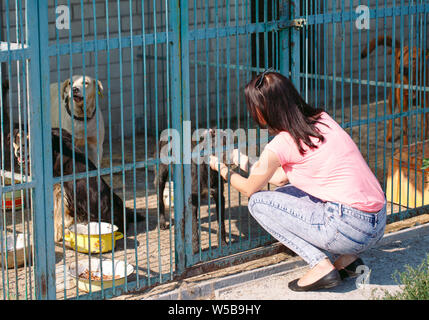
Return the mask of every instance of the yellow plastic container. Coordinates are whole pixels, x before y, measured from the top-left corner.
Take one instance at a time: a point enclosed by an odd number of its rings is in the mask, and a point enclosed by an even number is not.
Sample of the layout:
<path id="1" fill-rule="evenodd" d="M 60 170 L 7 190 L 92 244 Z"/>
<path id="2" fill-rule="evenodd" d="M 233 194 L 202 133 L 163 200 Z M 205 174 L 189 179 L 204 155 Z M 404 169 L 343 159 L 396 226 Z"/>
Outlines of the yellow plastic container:
<path id="1" fill-rule="evenodd" d="M 92 292 L 101 290 L 113 287 L 113 273 L 115 278 L 114 283 L 115 287 L 123 285 L 125 282 L 125 278 L 132 274 L 134 270 L 133 266 L 122 261 L 115 261 L 107 259 L 103 260 L 92 258 L 90 260 L 86 259 L 77 263 L 73 262 L 69 267 L 69 274 L 74 280 L 80 290 L 87 292 L 92 291 Z M 99 278 L 103 278 L 103 280 L 96 280 L 92 279 L 91 281 L 81 276 L 86 273 L 89 274 L 89 269 L 91 269 L 91 274 Z"/>
<path id="2" fill-rule="evenodd" d="M 65 235 L 65 241 L 69 242 L 71 247 L 79 252 L 86 253 L 90 252 L 93 253 L 107 252 L 112 251 L 115 246 L 116 240 L 123 239 L 123 234 L 117 231 L 119 227 L 105 222 L 97 223 L 99 222 L 91 222 L 89 225 L 89 234 L 88 232 L 88 224 L 79 224 L 73 225 L 68 228 L 69 234 Z M 112 241 L 114 246 L 112 248 Z M 113 242 L 112 240 L 113 235 Z"/>

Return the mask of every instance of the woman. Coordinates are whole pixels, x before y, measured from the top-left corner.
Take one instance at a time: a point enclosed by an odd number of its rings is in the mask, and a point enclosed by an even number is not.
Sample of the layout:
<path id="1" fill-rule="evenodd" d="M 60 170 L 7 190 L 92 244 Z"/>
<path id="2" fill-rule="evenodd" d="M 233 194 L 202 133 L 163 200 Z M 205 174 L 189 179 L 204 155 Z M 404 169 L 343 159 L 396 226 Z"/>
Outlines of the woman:
<path id="1" fill-rule="evenodd" d="M 299 255 L 309 264 L 310 269 L 304 276 L 289 283 L 289 288 L 295 291 L 307 291 L 333 287 L 339 284 L 343 278 L 358 276 L 357 267 L 364 262 L 357 256 L 382 239 L 386 222 L 386 203 L 385 196 L 376 178 L 373 174 L 350 136 L 322 109 L 316 109 L 309 106 L 298 93 L 289 79 L 276 72 L 265 72 L 248 83 L 245 90 L 246 103 L 250 114 L 260 127 L 266 127 L 275 137 L 266 146 L 257 162 L 253 165 L 247 178 L 232 172 L 213 155 L 210 159 L 211 169 L 218 170 L 224 179 L 229 179 L 232 186 L 249 197 L 248 207 L 251 214 L 270 234 Z M 259 191 L 269 182 L 281 187 L 273 191 Z M 333 254 L 333 264 L 323 250 Z"/>

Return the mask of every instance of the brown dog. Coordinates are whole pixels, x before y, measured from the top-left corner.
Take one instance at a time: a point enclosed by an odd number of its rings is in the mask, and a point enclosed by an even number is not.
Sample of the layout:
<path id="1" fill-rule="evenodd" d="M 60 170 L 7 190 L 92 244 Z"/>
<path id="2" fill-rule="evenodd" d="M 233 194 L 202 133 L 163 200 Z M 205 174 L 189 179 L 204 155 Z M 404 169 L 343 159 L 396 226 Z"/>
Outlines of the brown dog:
<path id="1" fill-rule="evenodd" d="M 429 86 L 429 70 L 428 63 L 423 61 L 429 58 L 429 48 L 424 51 L 415 47 L 411 51 L 408 46 L 403 46 L 401 51 L 401 41 L 395 40 L 395 61 L 394 78 L 392 82 L 397 86 L 402 84 L 412 86 Z M 413 105 L 424 104 L 424 96 L 421 96 L 418 102 L 417 90 L 410 88 L 403 89 L 403 90 L 402 100 L 403 112 L 407 112 L 409 108 L 409 97 L 411 94 L 411 100 Z M 400 108 L 401 104 L 401 88 L 393 88 L 392 86 L 388 99 L 388 109 L 391 115 L 394 107 L 393 98 L 396 105 Z M 377 45 L 384 45 L 392 47 L 393 39 L 389 36 L 381 36 L 377 39 L 371 40 L 369 47 L 369 53 L 373 51 Z M 428 129 L 429 113 L 424 113 L 421 117 L 421 133 L 424 140 L 428 134 Z M 404 144 L 408 144 L 408 118 L 403 122 L 403 130 Z M 392 127 L 392 119 L 388 123 L 387 141 L 391 141 L 393 136 Z M 365 58 L 368 54 L 367 48 L 364 48 L 361 53 L 361 57 Z M 429 107 L 429 91 L 426 91 L 426 108 Z M 403 72 L 403 76 L 401 79 L 401 56 L 402 54 Z M 410 67 L 409 57 L 411 53 L 411 60 L 412 66 Z M 391 54 L 393 50 L 390 50 L 386 53 Z M 412 83 L 410 83 L 410 76 L 412 79 Z M 426 73 L 424 70 L 424 65 L 426 68 Z M 425 124 L 423 127 L 423 120 Z M 426 79 L 424 82 L 424 76 Z"/>

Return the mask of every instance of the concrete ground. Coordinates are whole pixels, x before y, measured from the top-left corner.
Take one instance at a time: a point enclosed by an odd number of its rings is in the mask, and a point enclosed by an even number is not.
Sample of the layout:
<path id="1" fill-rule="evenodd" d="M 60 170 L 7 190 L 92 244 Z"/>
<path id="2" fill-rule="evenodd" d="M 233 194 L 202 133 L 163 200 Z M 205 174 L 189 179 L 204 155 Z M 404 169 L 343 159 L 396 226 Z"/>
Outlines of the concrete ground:
<path id="1" fill-rule="evenodd" d="M 245 300 L 365 300 L 379 298 L 384 295 L 384 290 L 391 292 L 401 289 L 393 277 L 395 271 L 404 271 L 407 265 L 415 267 L 422 263 L 429 251 L 429 223 L 419 226 L 387 234 L 376 247 L 368 250 L 361 256 L 367 266 L 364 270 L 363 276 L 353 279 L 347 279 L 340 285 L 334 288 L 315 292 L 295 292 L 288 289 L 288 282 L 303 275 L 308 269 L 305 262 L 299 257 L 293 257 L 277 264 L 236 274 L 219 279 L 215 279 L 189 286 L 185 286 L 175 290 L 151 297 L 148 299 L 176 300 L 185 299 Z M 365 278 L 365 274 L 370 276 Z"/>

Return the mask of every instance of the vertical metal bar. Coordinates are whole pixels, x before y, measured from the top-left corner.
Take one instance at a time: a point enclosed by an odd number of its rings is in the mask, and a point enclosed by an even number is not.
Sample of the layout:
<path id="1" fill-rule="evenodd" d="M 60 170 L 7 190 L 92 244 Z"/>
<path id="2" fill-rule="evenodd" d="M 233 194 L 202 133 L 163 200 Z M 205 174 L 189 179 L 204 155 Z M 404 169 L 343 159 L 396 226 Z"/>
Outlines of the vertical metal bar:
<path id="1" fill-rule="evenodd" d="M 235 16 L 236 36 L 235 34 L 236 39 L 235 43 L 236 47 L 236 65 L 240 67 L 240 61 L 239 38 L 238 31 L 239 19 L 238 0 L 235 0 Z M 240 102 L 240 95 L 237 91 L 236 96 L 237 120 L 237 127 L 239 130 L 241 121 Z M 242 211 L 241 206 L 241 195 L 242 194 L 238 193 L 238 199 L 239 217 L 238 226 L 239 230 L 241 230 L 241 216 Z M 240 87 L 240 68 L 236 68 L 236 90 L 238 91 Z M 231 248 L 231 224 L 230 222 L 229 237 L 229 245 Z M 240 231 L 239 238 L 239 242 L 240 248 L 242 241 L 242 234 Z M 239 152 L 238 159 L 238 164 L 241 161 Z M 240 135 L 238 137 L 238 141 L 241 142 Z"/>
<path id="2" fill-rule="evenodd" d="M 376 121 L 375 124 L 375 144 L 374 148 L 375 152 L 374 159 L 374 169 L 373 169 L 376 177 L 377 177 L 378 169 L 377 161 L 378 159 L 377 154 L 378 156 L 378 121 Z M 376 103 L 375 108 L 375 118 L 378 119 L 378 110 L 379 106 L 378 99 L 378 59 L 376 59 L 375 66 L 375 78 L 374 78 L 376 83 L 375 88 L 375 99 Z M 378 39 L 378 16 L 376 16 L 375 19 L 375 39 Z M 378 57 L 378 44 L 377 44 L 375 52 L 375 56 Z M 379 6 L 377 0 L 376 5 L 376 10 L 378 11 Z M 369 154 L 367 160 L 369 164 Z M 369 106 L 367 106 L 368 108 L 369 110 Z M 368 126 L 369 128 L 369 124 L 368 122 Z"/>
<path id="3" fill-rule="evenodd" d="M 31 164 L 31 170 L 33 177 L 37 178 L 37 185 L 34 189 L 33 203 L 34 207 L 34 219 L 33 223 L 35 255 L 35 267 L 36 295 L 37 299 L 55 299 L 56 295 L 55 288 L 55 260 L 53 222 L 53 183 L 51 153 L 52 155 L 51 136 L 50 104 L 49 97 L 49 60 L 45 59 L 48 46 L 48 4 L 47 0 L 26 1 L 27 15 L 27 28 L 26 33 L 27 41 L 31 48 L 30 76 L 31 80 L 30 131 L 32 140 L 31 145 L 31 152 L 34 160 Z"/>
<path id="4" fill-rule="evenodd" d="M 230 91 L 230 79 L 231 49 L 231 40 L 229 34 L 226 40 L 226 55 L 227 75 L 227 79 L 226 83 L 227 93 L 226 103 L 227 111 L 227 124 L 226 128 L 231 130 L 231 114 Z M 222 233 L 221 231 L 225 226 L 221 218 L 220 218 L 222 214 L 225 219 L 226 215 L 226 207 L 224 211 L 225 212 L 221 212 L 221 201 L 223 194 L 221 194 L 221 186 L 224 182 L 220 176 L 219 179 L 219 202 L 217 205 L 219 209 L 218 212 L 219 229 L 218 230 L 219 244 L 219 248 L 221 248 L 221 241 L 220 241 Z M 227 186 L 228 196 L 228 201 L 227 205 L 228 209 L 228 214 L 229 236 L 231 236 L 231 187 L 229 182 Z M 229 0 L 226 0 L 226 26 L 229 27 L 231 26 L 231 22 L 230 11 L 232 11 L 231 5 Z M 231 244 L 231 237 L 227 243 Z M 227 143 L 229 143 L 229 140 L 227 136 Z M 238 63 L 236 67 L 238 70 Z M 228 168 L 228 175 L 229 173 L 229 166 Z M 237 19 L 237 16 L 234 18 Z M 238 48 L 235 49 L 238 50 Z"/>
<path id="5" fill-rule="evenodd" d="M 300 50 L 301 46 L 300 35 L 300 31 L 295 29 L 296 28 L 291 28 L 291 79 L 294 85 L 298 92 L 301 92 L 300 79 L 300 73 L 301 59 Z M 290 1 L 291 9 L 291 20 L 300 15 L 300 1 L 296 0 Z"/>
<path id="6" fill-rule="evenodd" d="M 387 79 L 387 60 L 386 56 L 387 52 L 386 46 L 383 46 L 383 62 L 384 60 L 383 69 L 383 78 L 384 82 L 383 91 L 383 113 L 385 117 L 387 114 L 387 85 L 386 87 Z M 382 186 L 386 192 L 386 165 L 387 143 L 386 138 L 387 122 L 385 119 L 383 122 L 383 131 L 384 135 L 383 144 L 383 181 Z M 386 11 L 383 20 L 383 35 L 386 42 L 386 22 L 387 24 Z M 384 7 L 388 6 L 387 5 L 387 0 L 384 0 Z"/>
<path id="7" fill-rule="evenodd" d="M 167 127 L 170 133 L 171 123 L 171 113 L 170 80 L 171 75 L 170 70 L 170 40 L 169 36 L 170 30 L 170 18 L 169 13 L 170 11 L 169 0 L 165 0 L 165 5 L 166 15 L 165 19 L 166 25 L 165 24 L 166 38 L 166 76 L 167 80 L 166 87 L 166 93 L 167 106 L 166 104 L 167 112 Z M 169 251 L 170 261 L 170 280 L 174 279 L 173 278 L 173 257 L 172 249 L 173 251 L 172 238 L 172 227 L 171 201 L 172 191 L 170 187 L 173 185 L 171 180 L 172 170 L 171 164 L 169 164 L 169 175 L 168 173 L 169 191 L 169 243 L 170 253 Z"/>
<path id="8" fill-rule="evenodd" d="M 220 126 L 220 80 L 219 82 L 220 72 L 219 68 L 220 62 L 220 57 L 219 53 L 220 49 L 220 41 L 218 32 L 216 32 L 216 44 L 215 48 L 216 56 L 216 69 L 215 73 L 216 77 L 216 124 L 218 129 Z M 218 31 L 219 27 L 219 13 L 218 11 L 219 7 L 218 0 L 215 0 L 215 26 Z M 216 179 L 220 180 L 220 170 L 218 170 Z M 218 135 L 216 141 L 217 146 L 219 146 L 219 137 Z M 211 216 L 210 211 L 211 213 L 210 206 L 208 210 L 209 212 L 209 216 Z M 220 243 L 218 243 L 218 250 L 220 247 Z M 209 187 L 209 195 L 210 193 L 210 185 Z M 220 226 L 220 222 L 219 224 L 218 228 Z M 216 220 L 219 221 L 220 219 Z M 217 230 L 220 231 L 220 229 Z M 210 235 L 211 237 L 211 232 Z"/>
<path id="9" fill-rule="evenodd" d="M 87 116 L 86 112 L 87 108 L 86 91 L 86 86 L 83 86 L 83 91 L 82 93 L 84 98 L 83 100 L 84 122 L 84 145 L 85 163 L 86 183 L 87 211 L 87 233 L 90 234 L 90 216 L 91 214 L 89 188 L 88 164 L 88 160 L 89 152 L 88 154 L 87 123 Z M 82 48 L 84 48 L 85 38 L 84 12 L 84 7 L 83 0 L 81 0 L 80 3 L 81 37 Z M 85 81 L 86 73 L 86 57 L 85 50 L 82 49 L 82 69 L 83 81 Z M 91 268 L 92 264 L 90 263 L 91 259 L 91 249 L 88 252 L 88 260 L 89 272 L 91 275 Z M 90 297 L 92 294 L 92 280 L 89 276 L 89 291 Z M 88 237 L 88 247 L 91 248 L 91 239 L 92 238 Z M 73 83 L 73 80 L 70 81 Z M 73 108 L 70 109 L 73 110 Z"/>
<path id="10" fill-rule="evenodd" d="M 6 37 L 8 55 L 7 74 L 9 79 L 11 79 L 11 69 L 12 61 L 10 52 L 11 48 L 10 29 L 10 23 L 9 10 L 10 12 L 9 2 L 6 2 Z M 9 98 L 8 104 L 9 112 L 9 134 L 11 134 L 12 130 L 13 117 L 12 108 L 11 101 L 12 103 L 12 83 L 10 83 L 9 86 L 10 87 L 8 96 Z M 10 149 L 9 158 L 11 166 L 11 185 L 13 186 L 15 185 L 14 172 L 15 171 L 14 167 L 13 154 Z M 5 247 L 8 248 L 7 230 L 6 226 L 7 224 L 6 215 L 4 215 L 4 221 L 3 221 L 5 233 Z M 7 270 L 6 272 L 7 294 L 7 298 L 10 299 L 10 288 L 9 273 Z M 5 261 L 8 261 L 9 257 L 8 249 L 5 252 Z M 13 191 L 11 201 L 13 205 L 15 201 Z M 14 204 L 12 207 L 12 215 L 15 216 L 14 208 Z M 16 260 L 14 256 L 14 264 Z"/>
<path id="11" fill-rule="evenodd" d="M 146 39 L 145 30 L 146 26 L 145 21 L 145 9 L 143 0 L 141 4 L 142 8 L 141 16 L 142 22 L 142 37 L 143 39 L 142 48 L 143 64 L 142 62 L 143 84 L 143 100 L 144 114 L 148 114 L 147 109 L 148 104 L 147 99 L 147 72 L 146 49 Z M 145 191 L 146 223 L 146 233 L 149 233 L 149 222 L 148 185 L 148 166 L 145 166 Z M 146 250 L 147 272 L 147 278 L 148 284 L 150 287 L 151 283 L 150 254 L 149 237 L 146 237 Z M 145 161 L 148 162 L 148 128 L 147 117 L 144 117 L 144 126 L 145 148 Z"/>
<path id="12" fill-rule="evenodd" d="M 183 274 L 186 265 L 185 244 L 185 209 L 183 189 L 184 179 L 184 175 L 182 163 L 182 143 L 173 143 L 173 154 L 179 157 L 175 159 L 173 166 L 174 194 L 175 238 L 175 254 L 176 274 Z M 172 127 L 177 132 L 182 133 L 182 86 L 181 75 L 182 71 L 181 58 L 181 21 L 180 0 L 175 0 L 170 2 L 171 21 L 170 24 L 173 30 L 173 42 L 172 49 L 173 69 L 171 82 L 172 90 Z"/>
<path id="13" fill-rule="evenodd" d="M 123 60 L 123 55 L 122 34 L 121 11 L 120 1 L 118 0 L 117 3 L 118 34 L 119 40 L 119 68 L 120 90 L 120 115 L 121 133 L 121 161 L 122 169 L 121 167 L 122 179 L 122 190 L 123 206 L 124 232 L 124 251 L 127 252 L 127 237 L 126 208 L 125 206 L 126 194 L 125 185 L 126 187 L 125 174 L 125 144 L 124 140 L 125 136 L 124 131 L 124 98 L 123 91 L 124 87 Z M 125 291 L 128 291 L 128 284 L 127 277 L 125 277 Z M 127 255 L 125 255 L 125 264 L 127 264 Z"/>
<path id="14" fill-rule="evenodd" d="M 154 0 L 153 3 L 153 22 L 154 28 L 153 32 L 155 41 L 154 48 L 154 75 L 155 97 L 155 133 L 156 141 L 159 141 L 158 134 L 159 130 L 158 119 L 159 112 L 158 105 L 158 59 L 157 36 L 157 10 L 156 1 Z M 158 247 L 158 264 L 159 282 L 162 278 L 162 271 L 161 250 L 161 237 L 160 230 L 161 230 L 159 222 L 159 207 L 157 210 Z M 156 191 L 157 195 L 157 199 L 164 197 L 161 193 L 160 195 L 158 187 Z M 159 172 L 159 161 L 156 164 L 156 172 Z M 155 147 L 156 149 L 156 154 L 159 154 L 158 145 L 157 143 Z"/>
<path id="15" fill-rule="evenodd" d="M 101 194 L 100 190 L 101 186 L 101 178 L 100 174 L 101 164 L 102 159 L 100 157 L 100 143 L 99 145 L 100 138 L 99 134 L 100 132 L 99 127 L 100 129 L 99 109 L 100 108 L 99 95 L 100 97 L 98 66 L 98 51 L 97 32 L 97 28 L 96 9 L 95 0 L 92 0 L 92 11 L 94 30 L 94 42 L 95 46 L 94 50 L 95 78 L 95 84 L 97 89 L 95 96 L 95 106 L 96 134 L 97 148 L 96 146 L 97 154 L 96 164 L 97 172 L 97 195 L 98 199 L 97 214 L 97 218 L 99 223 L 101 222 Z M 104 281 L 102 276 L 101 279 L 101 295 L 102 299 L 105 298 L 104 287 Z M 100 244 L 102 243 L 101 236 L 101 224 L 99 224 L 99 239 L 98 240 Z M 103 265 L 101 262 L 100 267 L 100 273 L 103 274 Z M 113 228 L 111 233 L 112 243 L 114 238 Z M 102 258 L 102 250 L 101 249 L 99 255 L 100 261 Z M 113 268 L 113 278 L 115 277 Z M 114 246 L 112 244 L 112 249 Z"/>
<path id="16" fill-rule="evenodd" d="M 422 43 L 421 47 L 422 51 L 422 57 L 421 62 L 422 70 L 422 83 L 419 85 L 424 88 L 428 85 L 427 81 L 427 71 L 428 63 L 426 58 L 429 52 L 426 48 L 427 48 L 427 31 L 428 27 L 427 20 L 427 14 L 425 11 L 421 20 L 422 31 L 421 33 Z M 422 139 L 426 142 L 426 135 L 427 133 L 426 126 L 429 126 L 427 122 L 426 116 L 428 111 L 425 110 L 422 117 L 423 121 L 422 124 L 422 128 L 424 131 Z M 429 93 L 427 89 L 421 89 L 422 101 L 422 105 L 425 109 L 429 101 L 426 99 L 429 99 Z M 423 173 L 422 178 L 422 190 L 424 190 L 425 179 L 425 175 Z M 425 155 L 425 143 L 423 143 L 422 154 Z M 422 203 L 425 204 L 425 198 L 423 192 L 422 199 Z M 424 1 L 422 0 L 422 5 Z"/>
<path id="17" fill-rule="evenodd" d="M 206 68 L 206 124 L 207 128 L 210 128 L 211 111 L 210 104 L 211 100 L 210 93 L 210 65 L 209 54 L 210 44 L 209 39 L 210 38 L 206 37 L 205 46 L 205 52 L 206 62 L 205 60 Z M 209 14 L 210 8 L 208 0 L 205 0 L 205 25 L 206 33 L 209 26 L 210 21 L 209 18 Z M 209 255 L 211 255 L 212 246 L 211 245 L 211 216 L 209 213 L 208 220 L 208 228 L 209 236 L 208 240 L 209 244 Z M 211 177 L 209 173 L 207 175 L 207 183 L 209 187 L 211 184 Z M 211 199 L 212 198 L 208 197 L 208 210 L 210 213 L 211 203 Z M 208 147 L 211 148 L 211 138 L 209 141 Z"/>
<path id="18" fill-rule="evenodd" d="M 130 37 L 131 41 L 130 48 L 131 72 L 131 95 L 132 103 L 131 101 L 132 111 L 131 110 L 132 118 L 132 144 L 133 178 L 133 204 L 134 238 L 134 243 L 135 251 L 134 249 L 135 259 L 135 269 L 139 270 L 138 252 L 137 237 L 136 204 L 137 206 L 136 197 L 137 197 L 136 190 L 137 185 L 136 158 L 136 139 L 135 116 L 135 96 L 134 73 L 134 63 L 133 22 L 133 12 L 132 7 L 133 1 L 129 0 L 129 8 L 130 30 Z M 139 277 L 139 272 L 136 272 L 136 285 L 138 289 L 140 286 Z M 112 239 L 113 237 L 113 230 L 112 232 Z"/>
<path id="19" fill-rule="evenodd" d="M 108 115 L 109 149 L 109 171 L 110 187 L 111 210 L 110 215 L 111 221 L 114 221 L 113 188 L 114 184 L 112 168 L 113 166 L 112 158 L 113 160 L 112 143 L 112 114 L 111 88 L 111 84 L 110 80 L 111 76 L 111 71 L 110 62 L 111 56 L 110 52 L 111 50 L 110 46 L 110 42 L 109 9 L 109 4 L 107 0 L 105 0 L 106 20 L 106 25 L 107 55 L 106 61 L 107 67 L 107 93 Z M 113 270 L 113 294 L 114 296 L 116 291 L 115 276 L 115 270 Z M 112 236 L 112 252 L 111 254 L 112 258 L 112 262 L 114 259 L 115 251 L 114 244 L 114 240 Z"/>
<path id="20" fill-rule="evenodd" d="M 191 148 L 190 107 L 190 94 L 189 71 L 189 1 L 182 1 L 180 5 L 180 27 L 181 59 L 180 64 L 182 68 L 181 70 L 182 110 L 182 120 L 184 125 L 182 129 L 183 167 L 184 181 L 183 181 L 185 225 L 185 244 L 186 266 L 190 266 L 193 264 L 192 231 L 193 226 L 192 211 L 192 200 L 191 189 L 192 185 L 191 172 Z"/>
<path id="21" fill-rule="evenodd" d="M 198 40 L 194 40 L 194 72 L 195 94 L 195 124 L 196 128 L 195 129 L 197 133 L 199 129 L 199 93 L 198 78 L 199 80 L 198 73 Z M 201 240 L 201 207 L 200 184 L 200 164 L 198 161 L 196 165 L 197 167 L 197 191 L 198 197 L 197 202 L 198 208 L 197 214 L 198 232 L 198 236 Z M 198 1 L 194 0 L 193 5 L 194 14 L 193 19 L 194 17 L 194 30 L 198 30 L 198 23 L 197 14 L 198 10 L 197 6 L 197 2 Z M 201 252 L 202 250 L 201 245 L 199 245 L 199 259 L 201 259 Z M 198 155 L 200 153 L 199 144 L 198 142 L 197 147 L 197 151 Z M 203 25 L 203 19 L 202 22 Z"/>
<path id="22" fill-rule="evenodd" d="M 62 165 L 60 168 L 60 173 L 61 181 L 60 185 L 61 191 L 61 218 L 63 222 L 65 221 L 64 216 L 64 183 L 63 179 L 64 173 L 64 168 Z M 58 101 L 61 101 L 60 84 L 61 80 L 60 63 L 60 57 L 58 49 L 56 53 L 56 58 L 57 64 L 56 66 L 58 71 L 57 78 L 57 85 Z M 62 246 L 64 259 L 63 260 L 63 268 L 64 284 L 67 280 L 67 267 L 66 269 L 67 258 L 65 253 L 66 249 L 65 242 L 64 240 Z M 61 112 L 61 108 L 59 108 L 58 111 L 59 135 L 60 141 L 62 141 L 62 133 Z M 61 142 L 60 144 L 60 160 L 63 164 L 63 147 Z M 60 30 L 56 29 L 56 44 L 59 45 L 59 31 Z M 63 294 L 65 299 L 67 296 L 67 287 L 68 286 L 64 285 L 64 292 Z M 65 234 L 64 222 L 62 228 L 62 232 L 63 238 Z M 57 0 L 55 2 L 55 7 L 57 7 L 58 3 Z"/>
<path id="23" fill-rule="evenodd" d="M 290 59 L 290 53 L 291 49 L 290 42 L 291 41 L 290 34 L 290 28 L 286 28 L 279 31 L 280 45 L 279 59 L 280 63 L 280 73 L 286 76 L 289 76 L 290 67 L 289 63 Z M 280 10 L 280 20 L 290 20 L 290 1 L 280 1 L 281 5 Z"/>

